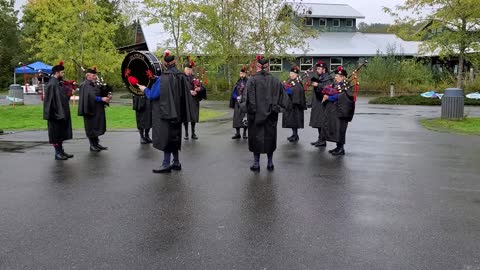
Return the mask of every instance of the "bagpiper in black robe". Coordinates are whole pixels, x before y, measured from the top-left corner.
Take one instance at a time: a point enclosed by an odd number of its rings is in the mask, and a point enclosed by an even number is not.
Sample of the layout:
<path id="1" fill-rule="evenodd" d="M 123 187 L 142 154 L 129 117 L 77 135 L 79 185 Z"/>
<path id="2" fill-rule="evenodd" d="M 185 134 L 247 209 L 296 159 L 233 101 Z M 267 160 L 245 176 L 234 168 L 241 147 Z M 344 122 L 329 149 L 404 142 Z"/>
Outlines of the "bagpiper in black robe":
<path id="1" fill-rule="evenodd" d="M 93 81 L 89 80 L 85 80 L 80 87 L 79 98 L 78 111 L 78 115 L 84 117 L 85 130 L 87 138 L 89 138 L 91 146 L 95 146 L 99 145 L 99 141 L 98 137 L 106 133 L 106 122 L 105 109 L 106 103 L 101 100 L 101 96 L 100 89 Z"/>
<path id="2" fill-rule="evenodd" d="M 325 113 L 325 107 L 322 103 L 323 98 L 324 94 L 322 93 L 323 89 L 326 85 L 333 85 L 333 80 L 328 73 L 324 73 L 319 75 L 315 74 L 311 81 L 319 83 L 317 87 L 313 87 L 312 104 L 310 119 L 309 125 L 313 128 L 319 129 L 319 138 L 320 140 L 321 129 L 324 121 Z"/>
<path id="3" fill-rule="evenodd" d="M 140 134 L 141 139 L 141 143 L 148 143 L 152 142 L 149 135 L 150 130 L 152 127 L 152 114 L 151 101 L 144 96 L 133 95 L 132 102 L 132 109 L 135 110 L 137 128 Z"/>
<path id="4" fill-rule="evenodd" d="M 160 75 L 160 95 L 158 99 L 152 99 L 152 115 L 153 145 L 156 149 L 161 150 L 167 153 L 172 153 L 177 152 L 181 149 L 182 127 L 182 123 L 191 122 L 192 115 L 191 110 L 192 106 L 190 103 L 192 99 L 188 96 L 191 95 L 188 83 L 184 74 L 174 67 L 171 67 Z"/>
<path id="5" fill-rule="evenodd" d="M 69 103 L 70 96 L 68 96 L 68 91 L 58 79 L 52 76 L 46 86 L 43 107 L 43 118 L 47 120 L 49 141 L 52 144 L 60 144 L 64 141 L 72 139 L 72 126 Z"/>
<path id="6" fill-rule="evenodd" d="M 275 77 L 263 70 L 248 79 L 246 89 L 246 102 L 248 125 L 249 147 L 250 151 L 256 154 L 266 153 L 271 154 L 276 150 L 277 144 L 277 129 L 278 115 L 286 105 L 287 100 L 284 95 L 284 89 L 282 83 Z"/>
<path id="7" fill-rule="evenodd" d="M 235 86 L 232 92 L 230 102 L 230 106 L 228 106 L 234 110 L 233 117 L 233 128 L 246 128 L 246 126 L 244 120 L 246 113 L 242 110 L 240 104 L 239 99 L 240 97 L 240 101 L 244 93 L 248 79 L 249 78 L 243 77 L 245 78 L 239 78 L 235 85 Z"/>
<path id="8" fill-rule="evenodd" d="M 189 122 L 191 123 L 191 127 L 192 139 L 196 139 L 197 137 L 195 133 L 195 129 L 196 123 L 200 122 L 199 121 L 200 107 L 200 101 L 207 99 L 207 91 L 203 83 L 200 87 L 200 89 L 195 96 L 191 95 L 191 93 L 189 92 L 191 101 L 189 102 L 191 115 L 191 118 Z M 192 75 L 187 75 L 183 73 L 186 79 L 189 91 L 194 90 L 194 76 Z M 185 139 L 188 139 L 188 122 L 184 122 L 185 128 Z"/>
<path id="9" fill-rule="evenodd" d="M 282 123 L 282 128 L 303 129 L 304 127 L 304 112 L 307 108 L 305 94 L 303 84 L 297 83 L 292 87 L 291 94 L 287 94 L 291 105 L 289 109 L 283 112 Z"/>
<path id="10" fill-rule="evenodd" d="M 339 132 L 338 143 L 343 149 L 343 146 L 346 142 L 346 134 L 348 123 L 352 121 L 355 111 L 355 105 L 352 88 L 348 86 L 348 88 L 341 90 L 338 95 L 337 106 L 337 116 L 339 120 Z"/>
<path id="11" fill-rule="evenodd" d="M 322 139 L 337 143 L 337 148 L 333 149 L 331 153 L 337 150 L 343 150 L 343 146 L 346 142 L 346 131 L 348 126 L 348 122 L 352 121 L 355 109 L 355 104 L 353 100 L 353 92 L 350 87 L 344 88 L 345 87 L 340 87 L 342 89 L 348 89 L 346 90 L 341 90 L 339 93 L 332 95 L 324 102 L 325 106 L 325 113 L 324 124 L 322 127 Z M 344 84 L 341 82 L 333 85 L 335 90 Z"/>

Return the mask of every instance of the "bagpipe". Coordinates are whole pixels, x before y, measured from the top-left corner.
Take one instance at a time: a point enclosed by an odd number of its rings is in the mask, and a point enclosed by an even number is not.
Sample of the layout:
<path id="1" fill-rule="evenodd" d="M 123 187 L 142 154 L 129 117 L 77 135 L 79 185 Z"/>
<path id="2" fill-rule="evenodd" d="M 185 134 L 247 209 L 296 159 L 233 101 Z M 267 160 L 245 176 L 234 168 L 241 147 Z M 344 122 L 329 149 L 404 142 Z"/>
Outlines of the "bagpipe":
<path id="1" fill-rule="evenodd" d="M 358 94 L 359 80 L 359 73 L 362 68 L 368 63 L 368 60 L 365 60 L 362 64 L 358 66 L 355 70 L 351 72 L 351 74 L 340 83 L 338 83 L 335 87 L 331 86 L 325 86 L 323 90 L 322 91 L 323 94 L 330 96 L 343 92 L 347 92 L 348 94 L 347 90 L 349 90 L 353 87 L 354 88 L 353 101 L 356 102 L 357 94 Z M 339 66 L 336 71 L 343 71 L 343 66 Z"/>
<path id="2" fill-rule="evenodd" d="M 202 67 L 196 66 L 194 61 L 191 60 L 190 56 L 187 56 L 187 60 L 191 68 L 192 68 L 193 82 L 194 89 L 191 90 L 193 90 L 196 88 L 201 88 L 203 84 L 204 86 L 208 84 L 207 74 L 206 69 Z"/>
<path id="3" fill-rule="evenodd" d="M 285 81 L 282 82 L 283 86 L 285 90 L 289 88 L 291 88 L 298 84 L 302 84 L 304 88 L 304 91 L 308 91 L 307 90 L 309 86 L 309 82 L 305 79 L 309 78 L 311 73 L 313 73 L 313 72 L 315 65 L 313 65 L 307 70 L 302 72 L 294 79 L 289 79 Z M 294 68 L 299 68 L 295 66 L 294 66 Z"/>
<path id="4" fill-rule="evenodd" d="M 64 80 L 66 81 L 61 81 L 61 83 L 66 91 L 67 98 L 73 96 L 75 92 L 78 87 L 78 86 L 74 80 Z"/>
<path id="5" fill-rule="evenodd" d="M 94 81 L 95 85 L 100 88 L 100 96 L 103 97 L 107 97 L 112 95 L 113 89 L 111 86 L 106 83 L 100 72 L 97 72 L 97 80 Z M 73 58 L 71 58 L 71 59 L 78 68 L 85 74 L 87 73 L 87 70 L 79 63 Z M 92 69 L 96 71 L 96 67 L 92 67 L 94 68 Z"/>
<path id="6" fill-rule="evenodd" d="M 352 88 L 353 86 L 354 90 L 353 98 L 354 102 L 356 102 L 359 86 L 359 74 L 361 69 L 368 64 L 368 60 L 363 60 L 365 61 L 361 64 L 345 79 L 344 80 L 342 85 L 338 85 L 337 87 L 339 91 L 339 92 L 346 91 Z"/>

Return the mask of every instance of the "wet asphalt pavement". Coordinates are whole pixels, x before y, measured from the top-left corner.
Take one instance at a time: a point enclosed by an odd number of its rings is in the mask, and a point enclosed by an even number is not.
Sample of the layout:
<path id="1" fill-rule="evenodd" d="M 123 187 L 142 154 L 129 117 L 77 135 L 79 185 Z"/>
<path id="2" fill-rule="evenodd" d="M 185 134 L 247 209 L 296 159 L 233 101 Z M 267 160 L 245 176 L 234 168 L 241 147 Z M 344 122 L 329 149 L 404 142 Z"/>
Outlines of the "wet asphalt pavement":
<path id="1" fill-rule="evenodd" d="M 440 107 L 374 106 L 362 102 L 348 130 L 345 157 L 333 157 L 324 149 L 312 148 L 309 143 L 317 137 L 315 131 L 309 128 L 300 131 L 300 143 L 293 144 L 286 141 L 289 131 L 280 128 L 274 172 L 266 172 L 265 155 L 261 159 L 262 170 L 258 175 L 249 171 L 251 157 L 245 140 L 232 141 L 233 130 L 229 120 L 199 124 L 198 130 L 199 140 L 186 142 L 181 153 L 183 171 L 165 175 L 151 174 L 151 169 L 160 165 L 162 153 L 147 145 L 139 145 L 137 133 L 132 131 L 108 132 L 100 141 L 111 149 L 100 153 L 90 153 L 83 132 L 75 132 L 75 139 L 64 144 L 67 151 L 76 157 L 64 162 L 54 161 L 52 148 L 45 144 L 46 132 L 24 132 L 0 136 L 0 230 L 0 269 L 309 269 L 480 269 L 480 137 L 433 132 L 424 129 L 417 123 L 420 117 L 439 117 Z M 480 115 L 480 108 L 468 108 L 469 115 Z"/>

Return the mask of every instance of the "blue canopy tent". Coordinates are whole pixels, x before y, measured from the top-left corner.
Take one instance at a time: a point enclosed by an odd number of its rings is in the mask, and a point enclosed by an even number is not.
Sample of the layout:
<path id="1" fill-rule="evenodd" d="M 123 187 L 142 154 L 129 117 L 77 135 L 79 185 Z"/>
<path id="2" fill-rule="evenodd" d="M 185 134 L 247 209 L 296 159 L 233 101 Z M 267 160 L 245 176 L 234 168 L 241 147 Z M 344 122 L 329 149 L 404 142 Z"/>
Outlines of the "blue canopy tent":
<path id="1" fill-rule="evenodd" d="M 16 74 L 25 74 L 23 73 L 30 74 L 35 74 L 40 72 L 41 71 L 50 74 L 52 70 L 52 66 L 51 66 L 39 61 L 32 63 L 25 66 L 26 67 L 23 66 L 15 68 L 14 73 L 14 85 L 16 82 Z"/>

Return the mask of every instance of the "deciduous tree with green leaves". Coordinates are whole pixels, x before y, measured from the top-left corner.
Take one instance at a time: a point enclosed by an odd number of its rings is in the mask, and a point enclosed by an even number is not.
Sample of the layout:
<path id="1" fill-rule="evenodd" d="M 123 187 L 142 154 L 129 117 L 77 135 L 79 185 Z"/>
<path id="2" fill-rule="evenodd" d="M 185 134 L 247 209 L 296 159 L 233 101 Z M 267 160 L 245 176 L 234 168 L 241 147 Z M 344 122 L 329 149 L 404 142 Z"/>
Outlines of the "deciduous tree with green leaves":
<path id="1" fill-rule="evenodd" d="M 245 5 L 245 1 L 212 0 L 198 3 L 190 6 L 191 12 L 195 14 L 195 20 L 192 20 L 192 27 L 190 31 L 192 38 L 192 44 L 194 48 L 198 48 L 207 55 L 205 62 L 212 71 L 222 67 L 227 80 L 229 89 L 233 86 L 233 78 L 240 69 L 240 65 L 248 63 L 249 56 L 252 52 L 249 52 L 247 36 L 246 37 L 249 17 L 244 11 Z"/>
<path id="2" fill-rule="evenodd" d="M 144 9 L 143 10 L 143 15 L 148 25 L 160 23 L 168 35 L 168 38 L 165 44 L 156 44 L 164 47 L 173 46 L 175 55 L 179 56 L 183 55 L 191 39 L 188 31 L 190 14 L 188 7 L 191 3 L 185 0 L 143 0 Z M 151 50 L 157 50 L 157 48 L 148 48 Z"/>
<path id="3" fill-rule="evenodd" d="M 58 0 L 54 1 L 46 0 L 30 0 L 24 7 L 23 27 L 28 33 L 23 39 L 35 60 L 40 60 L 53 65 L 61 60 L 65 62 L 67 76 L 71 78 L 76 76 L 73 72 L 76 68 L 71 57 L 86 66 L 96 66 L 107 77 L 118 77 L 121 60 L 122 56 L 117 53 L 113 40 L 118 26 L 108 20 L 108 9 L 101 6 L 94 0 Z"/>
<path id="4" fill-rule="evenodd" d="M 281 0 L 256 0 L 252 1 L 242 1 L 244 5 L 244 12 L 250 16 L 246 23 L 248 25 L 246 34 L 248 41 L 250 52 L 264 53 L 267 57 L 274 56 L 285 56 L 288 49 L 299 49 L 308 50 L 308 46 L 307 39 L 315 37 L 320 34 L 320 30 L 304 25 L 308 14 L 305 5 L 300 1 L 296 2 Z"/>
<path id="5" fill-rule="evenodd" d="M 16 57 L 19 51 L 19 39 L 18 34 L 17 13 L 14 9 L 14 0 L 0 0 L 0 33 L 2 33 L 0 36 L 0 89 L 6 89 L 11 82 L 12 84 L 12 73 L 18 59 Z"/>
<path id="6" fill-rule="evenodd" d="M 421 21 L 426 23 L 422 30 L 425 35 L 425 40 L 422 47 L 424 53 L 439 52 L 440 55 L 446 57 L 458 57 L 458 64 L 457 87 L 461 88 L 463 85 L 464 67 L 465 61 L 478 62 L 478 51 L 480 47 L 480 6 L 477 0 L 406 0 L 404 4 L 396 7 L 396 11 L 385 7 L 385 12 L 395 16 L 397 24 L 404 23 L 408 25 L 414 25 Z"/>

